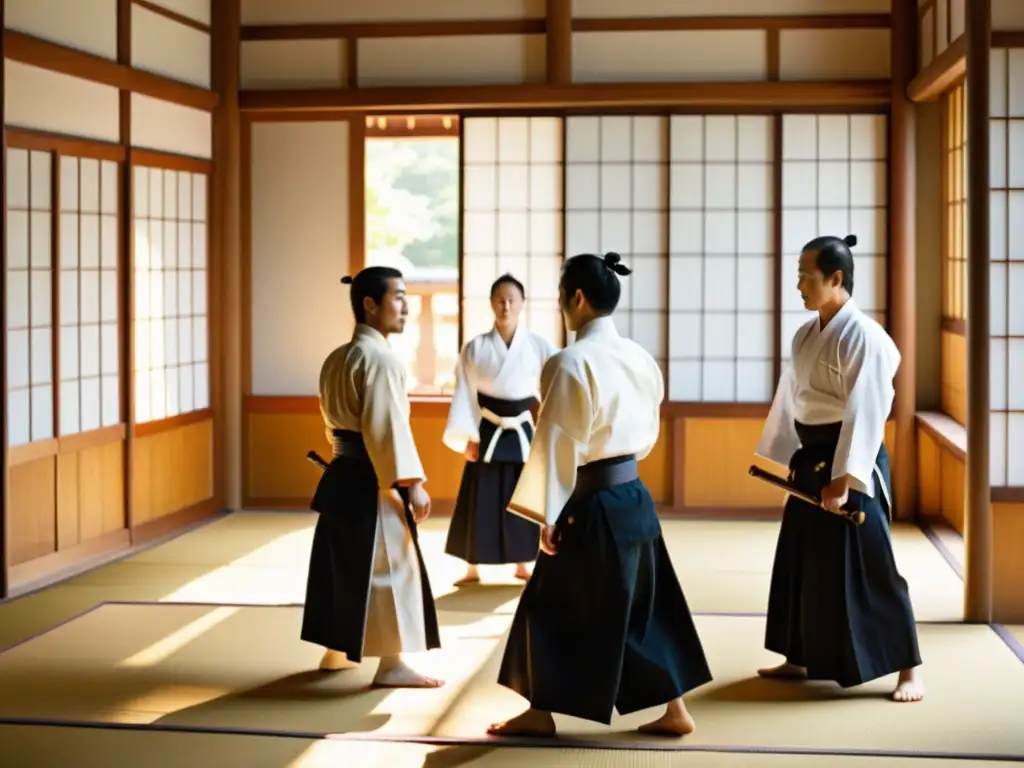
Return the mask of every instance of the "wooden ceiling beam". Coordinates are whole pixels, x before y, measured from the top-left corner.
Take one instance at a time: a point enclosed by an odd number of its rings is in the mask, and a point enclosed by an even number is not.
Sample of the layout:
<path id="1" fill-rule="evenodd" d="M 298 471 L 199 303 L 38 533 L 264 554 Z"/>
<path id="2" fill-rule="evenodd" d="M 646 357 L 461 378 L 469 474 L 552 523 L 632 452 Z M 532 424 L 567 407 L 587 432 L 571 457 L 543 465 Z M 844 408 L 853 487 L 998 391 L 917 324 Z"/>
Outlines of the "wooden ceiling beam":
<path id="1" fill-rule="evenodd" d="M 523 19 L 328 23 L 259 25 L 242 26 L 242 41 L 274 40 L 355 39 L 447 36 L 516 35 L 546 34 L 550 18 Z M 620 18 L 575 18 L 568 22 L 572 32 L 698 31 L 724 30 L 786 30 L 872 28 L 889 28 L 892 14 L 825 15 Z"/>
<path id="2" fill-rule="evenodd" d="M 522 108 L 581 108 L 637 106 L 782 109 L 817 107 L 878 107 L 890 104 L 890 82 L 886 80 L 837 82 L 797 82 L 639 83 L 545 85 L 501 85 L 288 90 L 247 90 L 240 93 L 240 109 L 250 114 L 268 111 L 329 111 L 340 112 L 509 109 Z"/>

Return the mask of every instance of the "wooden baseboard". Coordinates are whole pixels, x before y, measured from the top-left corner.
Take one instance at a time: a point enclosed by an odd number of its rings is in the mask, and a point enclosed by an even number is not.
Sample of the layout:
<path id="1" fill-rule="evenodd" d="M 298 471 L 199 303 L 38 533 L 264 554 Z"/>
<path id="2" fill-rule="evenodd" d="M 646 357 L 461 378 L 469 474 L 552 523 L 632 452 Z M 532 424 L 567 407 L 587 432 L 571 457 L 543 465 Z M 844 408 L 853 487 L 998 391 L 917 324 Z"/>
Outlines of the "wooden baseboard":
<path id="1" fill-rule="evenodd" d="M 191 527 L 205 519 L 213 516 L 221 511 L 216 499 L 210 498 L 194 505 L 157 519 L 136 526 L 133 532 L 133 546 L 139 546 L 151 543 L 155 540 L 180 532 L 184 528 Z"/>
<path id="2" fill-rule="evenodd" d="M 130 548 L 130 535 L 127 528 L 103 534 L 71 547 L 14 566 L 9 570 L 8 593 L 6 597 L 18 596 L 72 577 L 110 561 Z"/>

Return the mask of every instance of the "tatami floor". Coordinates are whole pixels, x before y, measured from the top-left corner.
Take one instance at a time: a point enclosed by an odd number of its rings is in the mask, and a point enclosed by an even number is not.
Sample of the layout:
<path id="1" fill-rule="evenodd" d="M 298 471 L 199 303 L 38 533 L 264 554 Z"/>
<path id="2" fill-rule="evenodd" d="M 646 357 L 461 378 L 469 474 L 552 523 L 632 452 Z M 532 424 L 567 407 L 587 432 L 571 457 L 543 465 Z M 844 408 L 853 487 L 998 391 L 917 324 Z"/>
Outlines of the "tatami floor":
<path id="1" fill-rule="evenodd" d="M 962 625 L 962 543 L 955 533 L 897 526 L 893 535 L 900 565 L 912 588 L 929 692 L 921 704 L 899 705 L 886 700 L 892 678 L 847 691 L 829 685 L 770 683 L 753 677 L 754 669 L 774 660 L 762 647 L 765 608 L 777 523 L 749 521 L 666 521 L 665 534 L 717 679 L 688 698 L 699 730 L 683 741 L 652 740 L 629 732 L 650 713 L 616 719 L 610 729 L 565 717 L 558 723 L 565 739 L 558 747 L 529 744 L 505 746 L 483 736 L 486 724 L 516 713 L 523 702 L 495 683 L 505 637 L 520 591 L 508 568 L 483 569 L 486 584 L 459 589 L 452 587 L 463 566 L 443 553 L 446 519 L 430 520 L 421 534 L 442 625 L 442 649 L 415 660 L 422 669 L 449 681 L 440 690 L 382 691 L 367 687 L 375 665 L 329 675 L 315 671 L 321 650 L 298 640 L 312 514 L 241 513 L 223 517 L 144 552 L 38 593 L 0 605 L 0 767 L 197 766 L 395 768 L 550 766 L 684 766 L 780 768 L 970 765 L 1024 760 L 1024 628 Z"/>

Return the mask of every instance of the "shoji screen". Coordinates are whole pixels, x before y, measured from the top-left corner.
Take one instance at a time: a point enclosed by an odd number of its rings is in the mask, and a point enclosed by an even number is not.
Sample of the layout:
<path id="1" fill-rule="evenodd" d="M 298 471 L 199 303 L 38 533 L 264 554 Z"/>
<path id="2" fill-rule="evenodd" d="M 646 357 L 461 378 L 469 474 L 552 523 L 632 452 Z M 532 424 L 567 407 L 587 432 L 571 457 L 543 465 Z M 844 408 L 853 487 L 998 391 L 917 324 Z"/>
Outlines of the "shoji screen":
<path id="1" fill-rule="evenodd" d="M 772 398 L 775 341 L 772 337 L 774 304 L 772 122 L 769 116 L 675 116 L 671 118 L 671 212 L 669 221 L 670 261 L 670 338 L 669 398 L 680 401 L 766 402 Z"/>
<path id="2" fill-rule="evenodd" d="M 992 486 L 1024 486 L 1024 305 L 1020 302 L 1024 291 L 1024 50 L 998 49 L 992 51 L 990 116 L 991 156 L 990 181 L 991 192 L 990 273 L 991 348 L 990 371 L 991 408 L 990 481 Z"/>
<path id="3" fill-rule="evenodd" d="M 60 341 L 59 373 L 60 379 L 59 409 L 59 434 L 68 435 L 114 425 L 120 422 L 119 344 L 118 233 L 118 163 L 62 155 L 60 159 L 59 294 Z"/>
<path id="4" fill-rule="evenodd" d="M 134 184 L 135 366 L 135 409 L 137 422 L 153 421 L 209 407 L 207 228 L 207 177 L 203 174 L 153 168 L 136 167 Z"/>
<path id="5" fill-rule="evenodd" d="M 643 346 L 656 358 L 664 373 L 667 361 L 667 304 L 666 211 L 667 118 L 654 116 L 567 117 L 566 136 L 566 254 L 620 252 L 633 274 L 622 279 L 623 292 L 615 318 L 620 332 Z"/>
<path id="6" fill-rule="evenodd" d="M 860 308 L 884 325 L 886 321 L 887 295 L 887 149 L 886 118 L 881 115 L 784 115 L 783 120 L 783 201 L 782 332 L 780 353 L 784 363 L 790 359 L 792 338 L 797 329 L 812 315 L 804 309 L 796 287 L 798 259 L 803 245 L 818 236 L 856 234 L 859 243 L 853 250 L 855 266 L 854 298 Z"/>
<path id="7" fill-rule="evenodd" d="M 499 275 L 509 272 L 525 286 L 527 301 L 523 319 L 529 328 L 560 346 L 564 337 L 563 325 L 557 305 L 558 282 L 562 259 L 562 127 L 560 118 L 532 117 L 480 118 L 465 118 L 462 123 L 463 159 L 463 259 L 461 276 L 463 295 L 461 324 L 463 343 L 492 327 L 494 320 L 489 301 L 490 286 Z"/>
<path id="8" fill-rule="evenodd" d="M 53 325 L 52 236 L 53 213 L 52 176 L 53 156 L 49 153 L 10 148 L 7 153 L 5 170 L 7 203 L 6 239 L 7 267 L 7 291 L 3 298 L 7 322 L 7 403 L 9 445 L 15 446 L 54 437 Z"/>

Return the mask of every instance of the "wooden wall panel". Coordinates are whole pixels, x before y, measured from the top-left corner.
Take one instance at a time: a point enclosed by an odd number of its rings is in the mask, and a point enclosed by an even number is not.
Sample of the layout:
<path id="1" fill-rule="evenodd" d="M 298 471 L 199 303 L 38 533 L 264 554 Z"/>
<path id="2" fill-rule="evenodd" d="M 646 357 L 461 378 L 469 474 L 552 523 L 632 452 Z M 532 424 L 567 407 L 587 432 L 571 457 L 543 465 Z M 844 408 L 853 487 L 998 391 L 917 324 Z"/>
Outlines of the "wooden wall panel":
<path id="1" fill-rule="evenodd" d="M 119 137 L 119 97 L 117 88 L 7 60 L 4 73 L 5 120 L 8 126 L 88 138 L 109 142 L 117 142 Z"/>
<path id="2" fill-rule="evenodd" d="M 26 34 L 113 60 L 117 58 L 117 10 L 118 0 L 58 0 L 5 0 L 4 28 L 15 30 Z"/>
<path id="3" fill-rule="evenodd" d="M 890 0 L 800 0 L 730 0 L 726 2 L 719 0 L 634 0 L 627 2 L 620 0 L 575 0 L 573 7 L 574 16 L 581 18 L 598 17 L 602 18 L 665 17 L 684 15 L 696 17 L 742 16 L 746 17 L 800 15 L 886 13 L 890 11 Z"/>
<path id="4" fill-rule="evenodd" d="M 337 88 L 346 86 L 348 79 L 348 42 L 335 39 L 320 40 L 284 40 L 246 41 L 241 43 L 241 74 L 240 87 L 246 89 Z"/>
<path id="5" fill-rule="evenodd" d="M 544 83 L 546 46 L 544 35 L 467 35 L 450 36 L 364 39 L 358 43 L 358 83 L 360 87 L 515 84 Z"/>
<path id="6" fill-rule="evenodd" d="M 572 81 L 580 83 L 670 82 L 757 81 L 766 79 L 768 68 L 768 34 L 762 30 L 701 30 L 694 31 L 578 32 L 573 34 Z"/>
<path id="7" fill-rule="evenodd" d="M 7 525 L 9 564 L 15 566 L 46 555 L 56 551 L 56 528 L 54 519 L 56 500 L 56 465 L 54 457 L 50 456 L 34 461 L 10 467 L 8 478 L 9 487 Z"/>
<path id="8" fill-rule="evenodd" d="M 1024 624 L 1024 591 L 1021 587 L 1024 582 L 1024 560 L 1020 556 L 1020 547 L 1024 537 L 1024 501 L 1012 502 L 997 502 L 992 504 L 993 566 L 993 621 L 1010 624 Z"/>
<path id="9" fill-rule="evenodd" d="M 313 449 L 326 459 L 330 457 L 330 448 L 325 439 L 323 426 L 314 398 L 281 398 L 286 404 L 278 413 L 250 409 L 247 415 L 248 437 L 246 446 L 248 486 L 245 490 L 245 506 L 307 509 L 321 472 L 306 460 L 306 453 Z M 442 436 L 447 417 L 447 403 L 415 402 L 411 425 L 428 480 L 426 487 L 441 514 L 450 510 L 458 493 L 464 462 L 442 444 Z M 640 475 L 657 503 L 672 505 L 672 420 L 664 420 L 661 427 L 661 438 L 649 457 L 641 463 Z"/>
<path id="10" fill-rule="evenodd" d="M 159 74 L 204 88 L 209 88 L 211 83 L 211 54 L 210 33 L 176 21 L 139 5 L 133 5 L 131 24 L 131 63 L 134 67 Z"/>
<path id="11" fill-rule="evenodd" d="M 498 19 L 543 18 L 545 14 L 544 0 L 489 0 L 482 2 L 470 0 L 378 0 L 370 4 L 363 0 L 242 0 L 242 25 L 267 24 L 295 24 L 455 20 L 468 18 L 493 20 Z"/>
<path id="12" fill-rule="evenodd" d="M 966 430 L 947 415 L 935 412 L 919 413 L 916 432 L 918 454 L 917 473 L 919 512 L 923 518 L 942 519 L 962 534 L 965 526 L 965 466 Z"/>
<path id="13" fill-rule="evenodd" d="M 964 335 L 943 330 L 941 337 L 942 397 L 942 410 L 961 424 L 966 424 L 967 414 L 967 404 L 966 339 Z"/>
<path id="14" fill-rule="evenodd" d="M 211 419 L 200 422 L 136 438 L 133 477 L 133 499 L 134 525 L 140 526 L 191 508 L 213 497 L 213 423 Z"/>
<path id="15" fill-rule="evenodd" d="M 835 81 L 848 80 L 883 79 L 890 77 L 891 61 L 890 31 L 886 29 L 803 29 L 799 30 L 781 30 L 780 35 L 779 76 L 782 81 L 800 81 L 823 80 Z"/>

